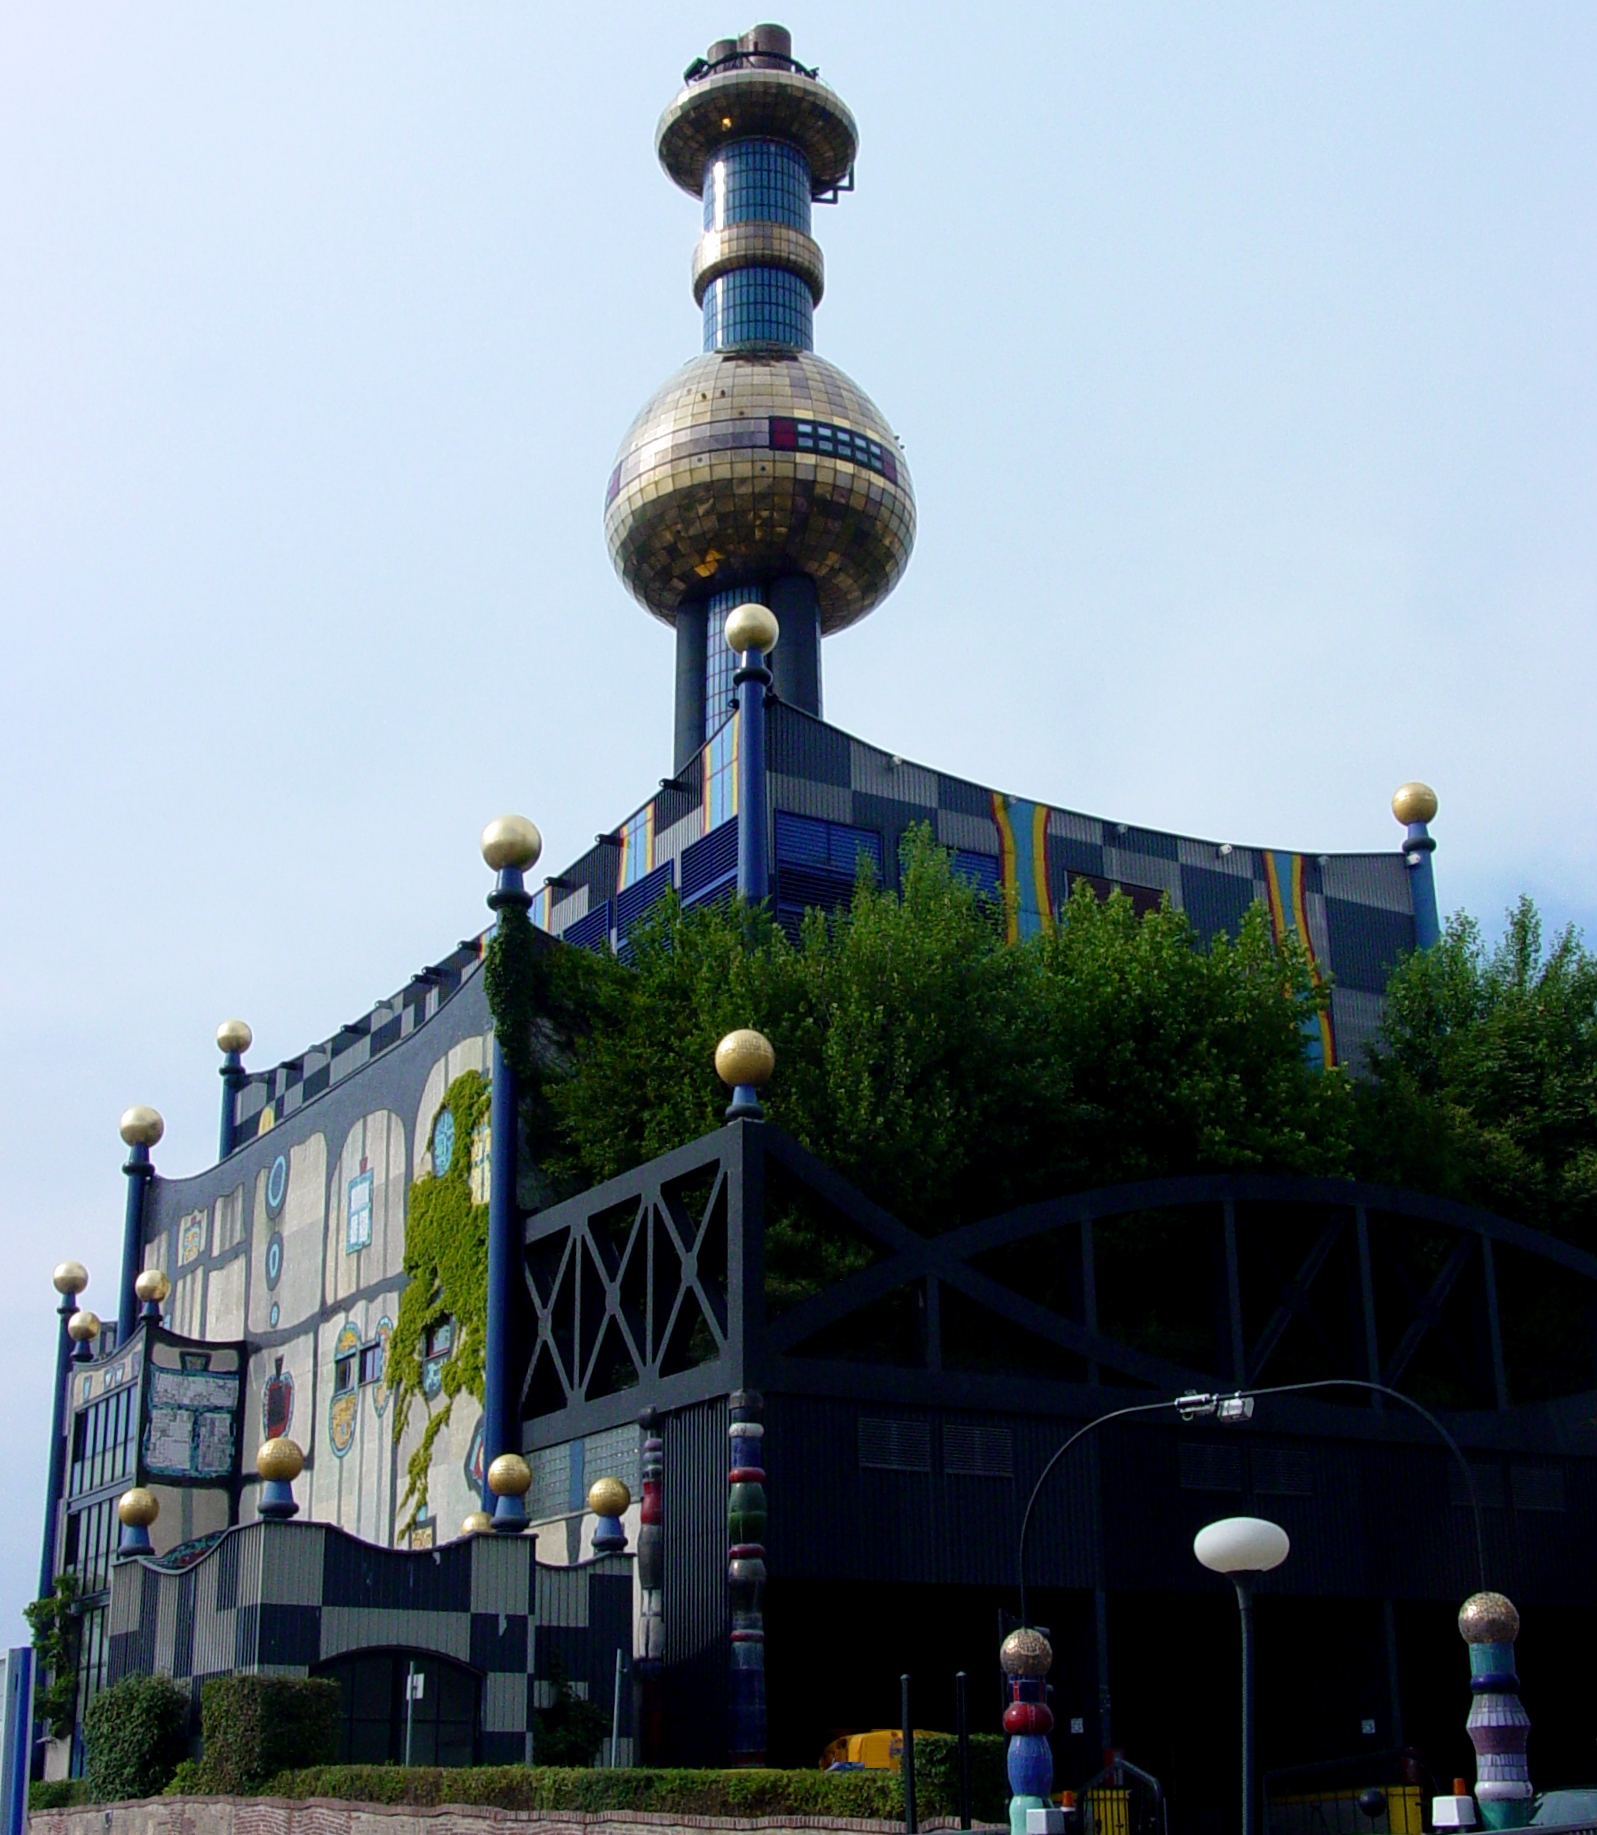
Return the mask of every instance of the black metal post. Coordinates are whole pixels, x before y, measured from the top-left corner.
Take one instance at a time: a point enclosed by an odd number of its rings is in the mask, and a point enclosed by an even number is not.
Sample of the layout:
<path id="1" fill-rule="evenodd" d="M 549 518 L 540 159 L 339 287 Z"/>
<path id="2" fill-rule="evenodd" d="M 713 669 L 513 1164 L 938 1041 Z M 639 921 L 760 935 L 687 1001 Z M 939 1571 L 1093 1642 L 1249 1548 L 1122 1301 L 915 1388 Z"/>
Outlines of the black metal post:
<path id="1" fill-rule="evenodd" d="M 1251 1576 L 1241 1573 L 1231 1575 L 1237 1595 L 1241 1627 L 1242 1726 L 1241 1731 L 1242 1774 L 1241 1783 L 1241 1835 L 1258 1835 L 1258 1809 L 1256 1791 L 1254 1747 L 1255 1685 L 1253 1634 L 1253 1604 Z"/>
<path id="2" fill-rule="evenodd" d="M 958 1744 L 958 1803 L 959 1825 L 962 1830 L 969 1830 L 971 1825 L 970 1758 L 967 1689 L 967 1674 L 962 1671 L 956 1673 L 956 1725 Z"/>
<path id="3" fill-rule="evenodd" d="M 911 1715 L 910 1692 L 910 1675 L 904 1673 L 901 1677 L 901 1775 L 903 1787 L 905 1830 L 907 1835 L 918 1835 L 918 1822 L 916 1804 L 914 1738 Z"/>

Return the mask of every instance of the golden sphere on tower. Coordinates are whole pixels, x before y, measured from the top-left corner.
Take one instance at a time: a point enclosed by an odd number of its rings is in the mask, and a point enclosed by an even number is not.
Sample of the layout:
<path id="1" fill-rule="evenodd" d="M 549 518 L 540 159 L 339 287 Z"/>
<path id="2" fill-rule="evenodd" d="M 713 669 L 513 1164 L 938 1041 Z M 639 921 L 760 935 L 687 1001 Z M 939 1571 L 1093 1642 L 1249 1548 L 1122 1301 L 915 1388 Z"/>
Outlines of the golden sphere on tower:
<path id="1" fill-rule="evenodd" d="M 760 1089 L 774 1073 L 776 1058 L 773 1046 L 760 1032 L 750 1029 L 739 1029 L 728 1034 L 720 1041 L 715 1054 L 715 1068 L 718 1076 L 728 1087 L 749 1086 Z"/>
<path id="2" fill-rule="evenodd" d="M 119 1519 L 124 1526 L 146 1528 L 157 1520 L 160 1510 L 159 1501 L 152 1491 L 143 1487 L 135 1487 L 124 1493 L 118 1501 L 117 1512 Z"/>
<path id="3" fill-rule="evenodd" d="M 225 1053 L 236 1053 L 241 1054 L 249 1049 L 253 1041 L 253 1033 L 248 1024 L 240 1019 L 229 1019 L 219 1024 L 215 1036 L 218 1049 Z"/>
<path id="4" fill-rule="evenodd" d="M 467 1514 L 461 1522 L 461 1536 L 466 1537 L 493 1532 L 493 1520 L 486 1511 L 477 1510 Z"/>
<path id="5" fill-rule="evenodd" d="M 1515 1642 L 1520 1628 L 1520 1617 L 1513 1603 L 1501 1593 L 1486 1590 L 1470 1597 L 1461 1608 L 1458 1619 L 1461 1636 L 1470 1644 Z"/>
<path id="6" fill-rule="evenodd" d="M 496 1496 L 524 1496 L 531 1486 L 532 1474 L 528 1462 L 519 1454 L 507 1453 L 499 1456 L 489 1465 L 487 1476 L 489 1487 Z"/>
<path id="7" fill-rule="evenodd" d="M 160 1268 L 146 1268 L 133 1285 L 133 1290 L 141 1300 L 153 1300 L 158 1307 L 172 1290 L 172 1283 Z"/>
<path id="8" fill-rule="evenodd" d="M 71 1259 L 60 1262 L 53 1271 L 52 1284 L 57 1292 L 63 1295 L 83 1293 L 89 1282 L 88 1271 L 81 1262 Z"/>
<path id="9" fill-rule="evenodd" d="M 297 1442 L 285 1437 L 276 1437 L 265 1441 L 257 1451 L 256 1464 L 258 1474 L 265 1480 L 291 1483 L 301 1475 L 304 1465 L 304 1455 Z"/>
<path id="10" fill-rule="evenodd" d="M 152 1147 L 158 1143 L 164 1134 L 164 1121 L 158 1111 L 146 1105 L 135 1105 L 124 1112 L 120 1120 L 119 1131 L 124 1143 L 130 1146 L 141 1145 Z"/>
<path id="11" fill-rule="evenodd" d="M 480 841 L 481 854 L 486 864 L 496 871 L 509 867 L 525 870 L 535 864 L 542 851 L 541 833 L 529 819 L 515 814 L 506 814 L 491 820 L 483 829 Z"/>
<path id="12" fill-rule="evenodd" d="M 753 651 L 768 655 L 777 645 L 780 628 L 775 614 L 761 602 L 747 602 L 734 608 L 725 620 L 725 638 L 729 648 L 738 653 Z"/>
<path id="13" fill-rule="evenodd" d="M 631 1502 L 631 1493 L 625 1482 L 613 1475 L 597 1479 L 589 1490 L 587 1498 L 588 1509 L 596 1515 L 618 1517 L 627 1510 Z"/>
<path id="14" fill-rule="evenodd" d="M 1439 805 L 1435 791 L 1423 782 L 1411 781 L 1400 786 L 1392 797 L 1392 812 L 1400 824 L 1427 823 L 1436 816 Z"/>
<path id="15" fill-rule="evenodd" d="M 100 1319 L 92 1310 L 80 1309 L 72 1314 L 68 1322 L 68 1334 L 76 1343 L 87 1343 L 98 1337 L 102 1328 Z"/>

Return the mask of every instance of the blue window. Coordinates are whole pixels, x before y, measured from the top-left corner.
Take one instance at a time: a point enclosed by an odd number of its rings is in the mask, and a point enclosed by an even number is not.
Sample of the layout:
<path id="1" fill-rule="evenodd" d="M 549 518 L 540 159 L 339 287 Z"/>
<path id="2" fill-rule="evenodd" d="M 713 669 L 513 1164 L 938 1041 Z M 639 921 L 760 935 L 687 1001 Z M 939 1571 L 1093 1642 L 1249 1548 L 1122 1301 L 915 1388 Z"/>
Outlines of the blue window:
<path id="1" fill-rule="evenodd" d="M 721 726 L 730 713 L 734 691 L 734 677 L 737 659 L 726 643 L 724 626 L 727 615 L 738 605 L 758 599 L 760 594 L 752 588 L 737 588 L 714 594 L 708 604 L 705 661 L 706 672 L 704 718 L 707 738 Z"/>
<path id="2" fill-rule="evenodd" d="M 863 855 L 869 858 L 879 878 L 882 870 L 882 839 L 876 831 L 780 811 L 776 817 L 776 850 L 778 862 L 811 868 L 845 877 L 851 886 L 856 875 L 858 859 Z"/>
<path id="3" fill-rule="evenodd" d="M 996 894 L 1001 888 L 1001 862 L 999 857 L 965 849 L 954 849 L 952 857 L 953 870 L 983 893 Z"/>
<path id="4" fill-rule="evenodd" d="M 704 229 L 715 230 L 746 221 L 773 221 L 809 233 L 811 229 L 811 172 L 805 156 L 794 146 L 770 140 L 750 140 L 728 143 L 706 162 L 703 187 Z"/>
<path id="5" fill-rule="evenodd" d="M 703 300 L 703 350 L 710 352 L 740 344 L 762 343 L 809 351 L 813 348 L 813 298 L 806 282 L 793 272 L 766 267 L 744 267 L 725 273 L 709 285 Z"/>

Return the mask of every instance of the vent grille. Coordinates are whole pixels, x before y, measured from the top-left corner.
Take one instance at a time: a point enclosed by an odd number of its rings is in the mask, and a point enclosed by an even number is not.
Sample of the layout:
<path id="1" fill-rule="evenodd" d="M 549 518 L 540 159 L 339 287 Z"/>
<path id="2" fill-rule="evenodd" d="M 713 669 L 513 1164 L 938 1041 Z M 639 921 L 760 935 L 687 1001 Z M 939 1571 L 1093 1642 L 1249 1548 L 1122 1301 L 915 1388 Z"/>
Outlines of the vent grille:
<path id="1" fill-rule="evenodd" d="M 999 1478 L 1009 1479 L 1014 1476 L 1012 1432 L 1009 1428 L 946 1423 L 943 1432 L 943 1460 L 945 1474 L 949 1476 Z"/>
<path id="2" fill-rule="evenodd" d="M 1242 1448 L 1236 1445 L 1193 1443 L 1182 1443 L 1179 1449 L 1179 1476 L 1181 1488 L 1189 1490 L 1235 1492 L 1242 1491 Z"/>
<path id="3" fill-rule="evenodd" d="M 1258 1494 L 1278 1496 L 1313 1496 L 1312 1469 L 1309 1453 L 1302 1450 L 1255 1447 L 1251 1453 L 1253 1488 Z"/>
<path id="4" fill-rule="evenodd" d="M 1565 1476 L 1563 1468 L 1516 1465 L 1512 1468 L 1512 1496 L 1515 1510 L 1531 1512 L 1561 1512 L 1566 1509 Z"/>
<path id="5" fill-rule="evenodd" d="M 858 1461 L 861 1468 L 931 1473 L 932 1467 L 931 1425 L 928 1421 L 901 1420 L 861 1417 L 858 1422 Z"/>

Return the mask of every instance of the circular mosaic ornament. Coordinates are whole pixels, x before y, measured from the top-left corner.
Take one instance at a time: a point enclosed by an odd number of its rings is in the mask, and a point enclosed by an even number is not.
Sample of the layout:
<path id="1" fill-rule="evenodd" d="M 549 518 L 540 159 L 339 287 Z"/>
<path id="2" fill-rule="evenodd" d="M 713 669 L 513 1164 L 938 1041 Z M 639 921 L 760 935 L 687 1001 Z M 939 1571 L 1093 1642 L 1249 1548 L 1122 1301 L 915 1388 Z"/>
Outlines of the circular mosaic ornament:
<path id="1" fill-rule="evenodd" d="M 266 1204 L 269 1217 L 275 1219 L 280 1213 L 286 1198 L 288 1183 L 288 1163 L 286 1154 L 279 1154 L 274 1160 L 268 1172 L 266 1184 Z"/>
<path id="2" fill-rule="evenodd" d="M 268 1240 L 265 1252 L 265 1278 L 269 1290 L 276 1290 L 281 1276 L 284 1253 L 284 1242 L 280 1232 L 274 1231 Z"/>

